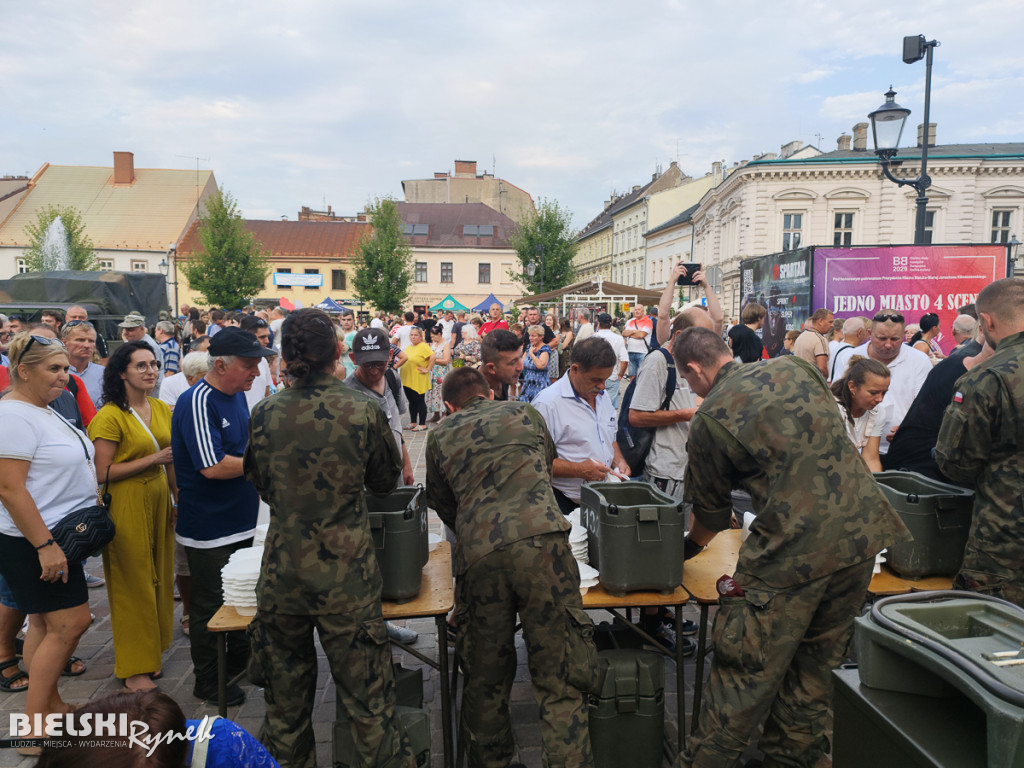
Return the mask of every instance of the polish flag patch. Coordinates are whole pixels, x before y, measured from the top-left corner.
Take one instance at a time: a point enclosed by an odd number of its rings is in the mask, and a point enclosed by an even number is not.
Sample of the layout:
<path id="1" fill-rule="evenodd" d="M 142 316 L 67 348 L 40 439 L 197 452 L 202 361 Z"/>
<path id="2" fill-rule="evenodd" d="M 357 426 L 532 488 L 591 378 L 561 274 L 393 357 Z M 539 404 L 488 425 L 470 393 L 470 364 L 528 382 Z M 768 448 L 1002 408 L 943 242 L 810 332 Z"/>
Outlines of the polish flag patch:
<path id="1" fill-rule="evenodd" d="M 954 403 L 961 404 L 963 400 L 963 396 L 962 392 L 958 391 L 954 393 L 953 401 Z"/>

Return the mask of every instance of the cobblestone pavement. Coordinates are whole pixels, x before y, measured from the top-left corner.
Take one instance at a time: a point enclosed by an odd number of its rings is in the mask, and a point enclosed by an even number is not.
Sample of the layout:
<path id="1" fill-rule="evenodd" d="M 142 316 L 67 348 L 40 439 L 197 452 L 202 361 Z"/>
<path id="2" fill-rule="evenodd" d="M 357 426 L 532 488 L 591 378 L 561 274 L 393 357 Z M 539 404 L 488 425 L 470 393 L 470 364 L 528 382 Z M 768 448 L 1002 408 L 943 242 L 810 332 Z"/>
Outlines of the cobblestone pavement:
<path id="1" fill-rule="evenodd" d="M 75 653 L 87 663 L 88 671 L 80 677 L 60 679 L 60 693 L 66 701 L 80 703 L 119 691 L 123 683 L 113 676 L 114 662 L 106 588 L 90 589 L 90 605 L 96 620 L 83 636 Z M 529 768 L 540 768 L 542 762 L 537 707 L 534 698 L 521 635 L 517 640 L 519 663 L 512 694 L 512 716 L 519 761 Z M 188 638 L 181 634 L 177 621 L 174 640 L 164 657 L 164 675 L 158 684 L 181 705 L 187 717 L 196 718 L 216 714 L 216 706 L 204 703 L 192 696 L 193 677 Z M 319 679 L 314 712 L 318 765 L 324 768 L 332 765 L 331 746 L 335 691 L 322 650 L 320 650 Z M 423 669 L 425 706 L 431 713 L 431 765 L 438 768 L 443 765 L 440 709 L 439 674 L 413 656 L 397 649 L 393 658 L 407 667 Z M 259 730 L 264 710 L 261 690 L 251 685 L 243 685 L 248 697 L 241 706 L 229 708 L 228 717 L 255 734 Z M 414 647 L 429 657 L 437 657 L 437 639 L 433 618 L 397 622 L 418 632 L 420 637 Z M 674 743 L 677 706 L 675 663 L 666 659 L 665 729 Z M 422 483 L 425 476 L 425 432 L 405 432 L 417 481 Z M 0 732 L 8 733 L 9 714 L 23 712 L 24 693 L 0 694 Z M 0 750 L 0 767 L 33 765 L 36 759 L 20 757 L 13 749 Z M 685 665 L 686 690 L 684 699 L 687 713 L 691 710 L 694 663 L 692 656 Z M 693 604 L 684 608 L 684 616 L 696 621 L 699 613 Z M 430 513 L 430 531 L 441 534 L 441 522 Z M 99 558 L 88 561 L 88 570 L 102 574 Z M 602 611 L 593 611 L 594 621 L 610 620 L 610 615 Z M 180 617 L 180 603 L 175 602 L 176 618 Z"/>

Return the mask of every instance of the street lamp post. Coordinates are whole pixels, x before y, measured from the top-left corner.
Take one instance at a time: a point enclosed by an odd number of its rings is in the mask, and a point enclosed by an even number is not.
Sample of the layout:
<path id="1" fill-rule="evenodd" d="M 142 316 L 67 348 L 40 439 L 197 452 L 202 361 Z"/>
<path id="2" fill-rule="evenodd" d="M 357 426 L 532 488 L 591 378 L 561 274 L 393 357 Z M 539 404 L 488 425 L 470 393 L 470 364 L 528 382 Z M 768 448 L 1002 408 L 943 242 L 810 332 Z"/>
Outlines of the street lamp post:
<path id="1" fill-rule="evenodd" d="M 926 41 L 923 35 L 904 37 L 903 59 L 905 63 L 914 63 L 922 58 L 926 58 L 926 70 L 923 137 L 921 149 L 921 166 L 919 176 L 914 179 L 902 179 L 894 176 L 888 167 L 897 153 L 901 135 L 910 110 L 895 103 L 894 98 L 896 94 L 890 87 L 884 104 L 869 114 L 876 153 L 879 156 L 884 176 L 899 186 L 912 186 L 917 190 L 914 244 L 925 244 L 925 234 L 927 218 L 927 189 L 932 183 L 927 174 L 927 165 L 930 128 L 930 98 L 933 49 L 939 45 L 938 41 Z"/>
<path id="2" fill-rule="evenodd" d="M 177 316 L 178 308 L 178 286 L 176 270 L 176 244 L 171 243 L 168 248 L 168 254 L 170 261 L 166 257 L 160 262 L 158 266 L 164 274 L 169 284 L 173 286 L 173 297 L 174 303 L 172 307 L 172 316 Z"/>
<path id="3" fill-rule="evenodd" d="M 1016 263 L 1018 256 L 1021 243 L 1017 238 L 1016 235 L 1012 235 L 1010 240 L 1007 244 L 1007 276 L 1014 277 L 1016 270 Z"/>
<path id="4" fill-rule="evenodd" d="M 539 285 L 540 289 L 538 293 L 544 293 L 544 245 L 538 244 L 535 249 L 539 263 L 540 272 L 539 281 Z M 526 271 L 532 285 L 534 276 L 537 274 L 538 264 L 533 259 L 526 266 Z"/>

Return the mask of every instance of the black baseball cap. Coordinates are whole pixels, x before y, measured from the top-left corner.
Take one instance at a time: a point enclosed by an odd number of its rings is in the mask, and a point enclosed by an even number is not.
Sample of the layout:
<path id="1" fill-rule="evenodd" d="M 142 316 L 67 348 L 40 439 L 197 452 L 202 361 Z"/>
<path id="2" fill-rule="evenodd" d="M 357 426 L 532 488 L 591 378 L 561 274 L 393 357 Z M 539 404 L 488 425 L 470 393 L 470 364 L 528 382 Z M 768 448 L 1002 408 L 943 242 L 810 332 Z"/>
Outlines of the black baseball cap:
<path id="1" fill-rule="evenodd" d="M 356 332 L 353 338 L 351 352 L 357 365 L 374 362 L 387 362 L 390 358 L 390 341 L 385 331 L 377 328 L 365 328 Z"/>
<path id="2" fill-rule="evenodd" d="M 599 325 L 611 325 L 612 321 L 613 321 L 612 316 L 608 313 L 599 313 L 596 318 Z"/>
<path id="3" fill-rule="evenodd" d="M 231 356 L 236 356 L 253 358 L 258 357 L 268 357 L 278 353 L 263 346 L 254 334 L 236 327 L 229 326 L 221 329 L 211 340 L 208 350 L 210 357 Z"/>

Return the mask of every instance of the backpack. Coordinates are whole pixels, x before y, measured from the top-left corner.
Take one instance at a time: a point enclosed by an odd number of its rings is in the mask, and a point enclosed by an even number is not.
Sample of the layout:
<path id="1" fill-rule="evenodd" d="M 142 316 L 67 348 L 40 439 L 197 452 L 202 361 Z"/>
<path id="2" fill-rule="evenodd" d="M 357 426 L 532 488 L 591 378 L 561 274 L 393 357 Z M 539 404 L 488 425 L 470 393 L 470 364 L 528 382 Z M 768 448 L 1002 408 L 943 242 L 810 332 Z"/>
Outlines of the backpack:
<path id="1" fill-rule="evenodd" d="M 655 436 L 656 427 L 635 427 L 629 424 L 629 411 L 639 374 L 629 383 L 621 398 L 616 435 L 616 439 L 623 457 L 629 466 L 631 475 L 636 478 L 642 473 Z M 676 370 L 671 354 L 662 346 L 648 354 L 664 354 L 668 368 L 665 397 L 660 410 L 667 410 L 676 389 Z"/>

